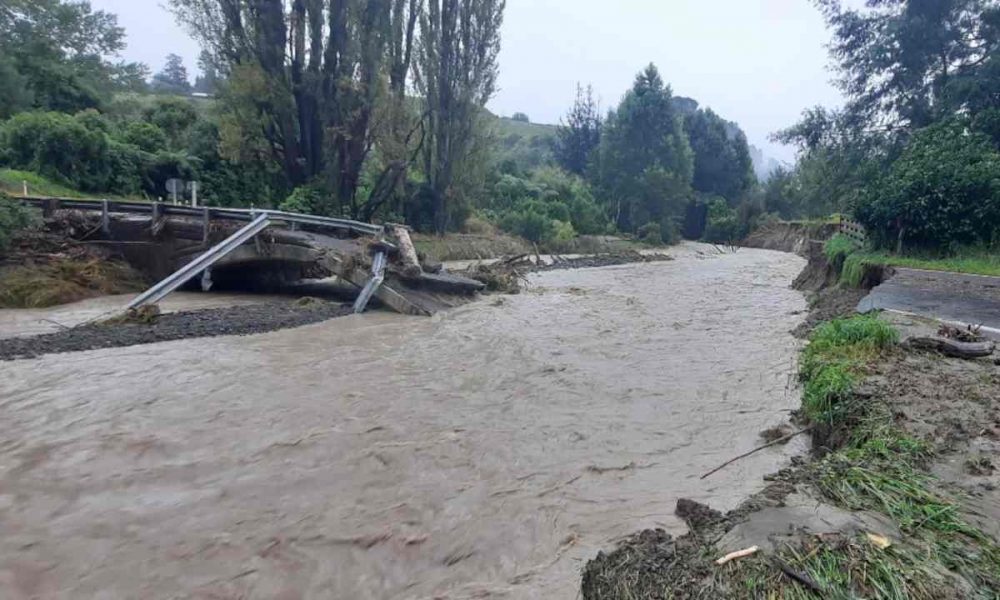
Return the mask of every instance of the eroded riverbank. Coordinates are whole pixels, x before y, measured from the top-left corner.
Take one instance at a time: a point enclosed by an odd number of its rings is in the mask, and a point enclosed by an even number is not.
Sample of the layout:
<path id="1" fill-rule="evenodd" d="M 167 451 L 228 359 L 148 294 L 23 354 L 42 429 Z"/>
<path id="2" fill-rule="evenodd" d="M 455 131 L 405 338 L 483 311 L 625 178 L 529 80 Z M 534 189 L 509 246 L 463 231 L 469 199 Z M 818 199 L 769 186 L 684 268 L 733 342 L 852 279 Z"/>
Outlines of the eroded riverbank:
<path id="1" fill-rule="evenodd" d="M 707 470 L 758 443 L 760 430 L 783 422 L 800 401 L 789 385 L 795 370 L 796 341 L 787 333 L 801 321 L 805 299 L 787 286 L 805 262 L 793 255 L 743 249 L 720 257 L 681 251 L 678 261 L 532 275 L 533 289 L 518 296 L 488 299 L 429 320 L 376 313 L 256 336 L 211 338 L 53 356 L 5 364 L 2 385 L 0 532 L 1 589 L 9 596 L 192 596 L 396 598 L 466 597 L 576 598 L 583 562 L 635 530 L 657 527 L 681 534 L 686 528 L 673 514 L 675 500 L 684 496 L 727 510 L 763 486 L 761 475 L 783 466 L 796 447 L 761 453 L 704 482 L 698 478 Z"/>

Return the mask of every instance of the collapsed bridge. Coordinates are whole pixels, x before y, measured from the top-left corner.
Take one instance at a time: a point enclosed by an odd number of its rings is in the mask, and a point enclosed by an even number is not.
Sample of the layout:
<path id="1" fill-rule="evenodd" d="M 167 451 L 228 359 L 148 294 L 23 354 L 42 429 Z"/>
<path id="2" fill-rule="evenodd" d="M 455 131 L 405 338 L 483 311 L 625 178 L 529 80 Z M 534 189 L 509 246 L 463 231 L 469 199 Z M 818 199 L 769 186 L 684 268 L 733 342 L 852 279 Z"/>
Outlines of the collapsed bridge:
<path id="1" fill-rule="evenodd" d="M 390 310 L 409 315 L 428 315 L 461 303 L 483 289 L 482 283 L 422 265 L 412 244 L 406 228 L 272 210 L 213 207 L 194 207 L 157 203 L 22 197 L 22 203 L 41 209 L 47 217 L 59 211 L 77 211 L 100 216 L 98 225 L 83 234 L 89 240 L 109 245 L 158 283 L 131 301 L 126 309 L 155 303 L 181 287 L 200 280 L 205 291 L 218 283 L 238 284 L 244 287 L 267 287 L 304 280 L 334 277 L 358 290 L 355 312 L 363 312 L 373 297 Z"/>

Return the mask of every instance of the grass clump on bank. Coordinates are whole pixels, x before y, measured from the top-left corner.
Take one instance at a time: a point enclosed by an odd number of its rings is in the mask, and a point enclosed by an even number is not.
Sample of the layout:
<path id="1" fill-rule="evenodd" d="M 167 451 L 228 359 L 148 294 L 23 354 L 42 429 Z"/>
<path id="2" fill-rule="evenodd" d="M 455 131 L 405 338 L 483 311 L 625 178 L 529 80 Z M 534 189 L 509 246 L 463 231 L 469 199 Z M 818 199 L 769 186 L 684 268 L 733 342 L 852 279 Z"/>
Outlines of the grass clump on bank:
<path id="1" fill-rule="evenodd" d="M 898 341 L 898 333 L 889 325 L 873 316 L 857 316 L 851 318 L 832 321 L 821 326 L 813 333 L 801 359 L 801 377 L 804 383 L 803 410 L 806 417 L 813 422 L 832 422 L 852 396 L 855 388 L 863 376 L 865 367 Z"/>
<path id="2" fill-rule="evenodd" d="M 828 240 L 824 245 L 824 253 L 827 259 L 831 264 L 836 265 L 841 264 L 847 256 L 857 251 L 858 247 L 857 243 L 850 238 L 842 234 L 837 234 Z"/>
<path id="3" fill-rule="evenodd" d="M 887 267 L 897 267 L 993 276 L 1000 276 L 1000 252 L 982 248 L 968 248 L 960 250 L 948 257 L 912 255 L 903 256 L 860 248 L 857 243 L 842 234 L 838 234 L 824 244 L 824 253 L 829 263 L 841 271 L 840 282 L 843 286 L 856 288 L 861 287 L 872 270 Z"/>

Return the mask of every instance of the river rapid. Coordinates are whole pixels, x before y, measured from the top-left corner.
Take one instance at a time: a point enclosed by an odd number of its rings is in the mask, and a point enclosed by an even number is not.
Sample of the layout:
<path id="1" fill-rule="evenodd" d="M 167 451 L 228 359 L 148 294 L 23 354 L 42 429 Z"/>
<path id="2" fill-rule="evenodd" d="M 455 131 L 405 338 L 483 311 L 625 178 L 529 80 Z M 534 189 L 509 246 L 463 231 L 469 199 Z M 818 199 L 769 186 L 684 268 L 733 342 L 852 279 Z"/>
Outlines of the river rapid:
<path id="1" fill-rule="evenodd" d="M 702 481 L 701 474 L 760 443 L 759 431 L 784 422 L 799 403 L 793 380 L 797 343 L 789 333 L 802 319 L 806 300 L 788 286 L 805 262 L 791 254 L 747 249 L 723 256 L 706 246 L 685 245 L 671 261 L 532 275 L 530 289 L 518 296 L 493 296 L 428 320 L 378 312 L 258 336 L 197 339 L 0 363 L 0 598 L 319 598 L 356 599 L 505 598 L 572 599 L 578 596 L 580 571 L 587 560 L 637 529 L 660 527 L 678 535 L 686 529 L 672 514 L 677 498 L 687 497 L 726 511 L 763 486 L 761 475 L 780 468 L 800 446 L 766 450 Z"/>

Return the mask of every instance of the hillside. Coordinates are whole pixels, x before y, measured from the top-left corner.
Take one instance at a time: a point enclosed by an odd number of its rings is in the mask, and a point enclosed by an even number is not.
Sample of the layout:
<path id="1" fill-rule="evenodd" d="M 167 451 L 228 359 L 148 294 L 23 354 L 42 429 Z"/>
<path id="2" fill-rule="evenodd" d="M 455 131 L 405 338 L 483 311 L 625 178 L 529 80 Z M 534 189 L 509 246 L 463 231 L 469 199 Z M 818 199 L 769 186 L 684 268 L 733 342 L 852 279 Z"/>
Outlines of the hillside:
<path id="1" fill-rule="evenodd" d="M 553 125 L 530 123 L 516 120 L 506 117 L 495 117 L 494 136 L 497 144 L 498 154 L 497 159 L 499 163 L 511 162 L 515 163 L 519 169 L 525 171 L 549 164 L 554 163 L 553 146 L 556 139 L 557 126 Z"/>

